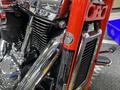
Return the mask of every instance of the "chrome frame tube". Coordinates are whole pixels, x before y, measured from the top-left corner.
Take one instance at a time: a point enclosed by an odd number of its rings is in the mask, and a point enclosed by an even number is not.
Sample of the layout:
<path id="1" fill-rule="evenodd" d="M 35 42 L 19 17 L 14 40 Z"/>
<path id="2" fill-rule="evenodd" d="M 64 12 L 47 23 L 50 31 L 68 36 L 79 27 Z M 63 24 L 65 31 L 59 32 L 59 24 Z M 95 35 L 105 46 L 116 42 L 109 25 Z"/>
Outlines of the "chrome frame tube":
<path id="1" fill-rule="evenodd" d="M 3 58 L 5 54 L 5 52 L 7 48 L 7 42 L 5 40 L 1 39 L 0 42 L 0 60 L 3 59 Z"/>
<path id="2" fill-rule="evenodd" d="M 44 77 L 48 72 L 55 62 L 60 54 L 62 49 L 61 37 L 62 37 L 62 39 L 64 34 L 61 35 L 61 36 L 54 39 L 50 42 L 49 42 L 47 46 L 43 52 L 38 58 L 32 66 L 26 75 L 20 83 L 19 83 L 17 88 L 15 89 L 18 90 L 34 90 L 35 86 L 40 82 L 42 81 Z"/>

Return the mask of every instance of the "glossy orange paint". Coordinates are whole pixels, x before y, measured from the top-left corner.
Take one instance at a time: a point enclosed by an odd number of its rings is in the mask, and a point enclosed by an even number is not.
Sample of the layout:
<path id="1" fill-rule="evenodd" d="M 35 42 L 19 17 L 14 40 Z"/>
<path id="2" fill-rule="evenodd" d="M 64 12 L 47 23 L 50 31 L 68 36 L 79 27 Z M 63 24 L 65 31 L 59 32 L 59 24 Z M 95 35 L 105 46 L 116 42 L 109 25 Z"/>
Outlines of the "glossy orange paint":
<path id="1" fill-rule="evenodd" d="M 76 50 L 78 46 L 79 41 L 82 30 L 86 15 L 88 7 L 88 6 L 90 2 L 89 0 L 72 0 L 72 5 L 71 6 L 69 19 L 67 27 L 67 32 L 70 32 L 73 36 L 74 38 L 73 43 L 68 45 L 69 44 L 64 44 L 64 47 L 70 50 Z"/>
<path id="2" fill-rule="evenodd" d="M 100 5 L 102 4 L 90 3 L 88 9 L 88 11 L 86 17 L 86 21 L 90 21 L 99 20 L 103 20 L 104 19 L 106 15 L 106 11 L 108 8 L 109 7 L 105 4 L 104 4 Z"/>
<path id="3" fill-rule="evenodd" d="M 71 67 L 70 73 L 68 81 L 68 85 L 67 90 L 69 90 L 69 86 L 71 78 L 74 68 L 75 65 L 77 52 L 78 46 L 80 39 L 80 38 L 82 31 L 84 23 L 88 8 L 90 1 L 86 0 L 73 0 L 72 3 L 70 11 L 70 15 L 67 28 L 67 32 L 71 33 L 73 35 L 74 39 L 72 44 L 68 45 L 69 44 L 64 44 L 64 48 L 66 48 L 66 49 L 75 51 L 72 64 Z"/>

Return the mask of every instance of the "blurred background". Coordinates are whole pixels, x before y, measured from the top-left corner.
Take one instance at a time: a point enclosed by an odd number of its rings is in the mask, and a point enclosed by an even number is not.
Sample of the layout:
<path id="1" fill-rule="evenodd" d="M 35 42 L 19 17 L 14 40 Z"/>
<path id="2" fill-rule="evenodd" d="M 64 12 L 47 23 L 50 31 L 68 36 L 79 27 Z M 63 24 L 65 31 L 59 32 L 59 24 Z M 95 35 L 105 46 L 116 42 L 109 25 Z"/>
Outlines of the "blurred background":
<path id="1" fill-rule="evenodd" d="M 120 0 L 114 0 L 114 3 L 113 8 L 120 8 Z"/>

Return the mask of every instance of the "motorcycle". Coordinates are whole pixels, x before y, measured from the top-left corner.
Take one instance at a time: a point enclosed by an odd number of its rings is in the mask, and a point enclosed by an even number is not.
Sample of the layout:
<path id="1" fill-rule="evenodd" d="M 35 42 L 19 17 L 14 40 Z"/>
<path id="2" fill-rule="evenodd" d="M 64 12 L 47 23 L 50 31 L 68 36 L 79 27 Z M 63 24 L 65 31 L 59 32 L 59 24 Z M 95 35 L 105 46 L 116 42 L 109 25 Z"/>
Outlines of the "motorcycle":
<path id="1" fill-rule="evenodd" d="M 83 90 L 81 89 L 87 90 L 90 83 L 89 80 L 92 76 L 93 71 L 95 62 L 97 58 L 101 43 L 100 43 L 103 38 L 104 33 L 106 24 L 108 20 L 108 16 L 109 16 L 113 1 L 105 0 L 86 0 L 82 1 L 76 0 L 3 0 L 0 5 L 2 10 L 4 11 L 6 16 L 5 19 L 2 19 L 1 28 L 0 57 L 0 89 L 3 90 Z M 93 26 L 93 29 L 89 28 Z M 97 13 L 94 11 L 98 11 Z M 89 14 L 86 16 L 84 15 Z M 103 24 L 103 26 L 100 25 Z M 95 16 L 96 13 L 96 18 Z M 96 62 L 99 63 L 101 62 Z"/>

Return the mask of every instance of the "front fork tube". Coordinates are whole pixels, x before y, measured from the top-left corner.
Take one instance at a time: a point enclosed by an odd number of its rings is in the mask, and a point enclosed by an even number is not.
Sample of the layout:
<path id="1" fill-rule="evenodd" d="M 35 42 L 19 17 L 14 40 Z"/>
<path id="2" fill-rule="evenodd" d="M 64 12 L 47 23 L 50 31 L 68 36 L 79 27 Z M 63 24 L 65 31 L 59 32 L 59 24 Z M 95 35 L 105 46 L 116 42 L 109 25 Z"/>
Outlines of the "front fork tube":
<path id="1" fill-rule="evenodd" d="M 65 49 L 63 49 L 61 60 L 60 68 L 59 71 L 57 79 L 56 88 L 55 90 L 66 90 L 67 86 L 68 79 L 70 74 L 70 69 L 71 67 L 74 54 L 74 51 L 69 50 Z"/>

